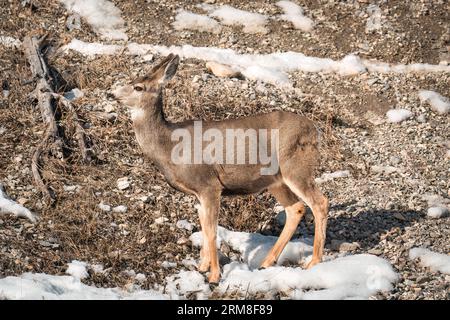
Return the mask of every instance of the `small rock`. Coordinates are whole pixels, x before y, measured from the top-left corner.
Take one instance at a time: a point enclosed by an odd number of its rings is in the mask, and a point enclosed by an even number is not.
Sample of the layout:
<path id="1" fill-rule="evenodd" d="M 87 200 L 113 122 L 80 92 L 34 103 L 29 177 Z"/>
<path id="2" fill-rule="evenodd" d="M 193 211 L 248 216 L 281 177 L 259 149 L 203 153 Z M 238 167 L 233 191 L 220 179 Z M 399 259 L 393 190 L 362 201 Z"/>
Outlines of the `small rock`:
<path id="1" fill-rule="evenodd" d="M 359 243 L 356 242 L 350 243 L 339 240 L 332 240 L 331 243 L 331 249 L 335 251 L 343 252 L 347 252 L 356 250 L 356 249 L 360 248 L 360 247 Z"/>
<path id="2" fill-rule="evenodd" d="M 141 244 L 145 244 L 147 240 L 146 239 L 145 237 L 141 237 L 143 238 L 139 239 L 138 243 Z"/>
<path id="3" fill-rule="evenodd" d="M 72 185 L 68 186 L 64 185 L 63 187 L 64 191 L 71 192 L 76 191 L 78 190 L 80 186 L 78 185 Z"/>
<path id="4" fill-rule="evenodd" d="M 191 241 L 185 237 L 182 237 L 177 240 L 177 244 L 182 245 L 188 244 Z"/>
<path id="5" fill-rule="evenodd" d="M 157 224 L 163 224 L 163 223 L 168 221 L 169 219 L 165 217 L 158 217 L 160 218 L 156 218 L 154 222 Z"/>
<path id="6" fill-rule="evenodd" d="M 426 116 L 423 114 L 422 114 L 417 117 L 417 121 L 421 123 L 425 123 L 427 120 L 426 121 Z"/>
<path id="7" fill-rule="evenodd" d="M 171 268 L 175 268 L 177 265 L 177 263 L 165 261 L 161 263 L 161 267 L 167 269 Z"/>
<path id="8" fill-rule="evenodd" d="M 378 82 L 380 80 L 376 78 L 372 78 L 372 79 L 367 80 L 367 84 L 371 86 Z"/>
<path id="9" fill-rule="evenodd" d="M 103 203 L 102 201 L 98 206 L 102 211 L 106 212 L 110 212 L 111 210 L 111 206 Z"/>
<path id="10" fill-rule="evenodd" d="M 437 207 L 432 207 L 427 210 L 427 215 L 428 217 L 436 219 L 441 218 L 447 216 L 449 212 L 448 208 L 441 206 L 435 206 Z"/>
<path id="11" fill-rule="evenodd" d="M 110 113 L 115 111 L 115 107 L 111 104 L 110 103 L 106 104 L 103 108 L 105 112 Z"/>
<path id="12" fill-rule="evenodd" d="M 186 220 L 179 220 L 178 222 L 177 220 L 176 226 L 181 229 L 185 229 L 189 231 L 192 231 L 193 229 L 193 225 L 189 222 Z"/>
<path id="13" fill-rule="evenodd" d="M 399 212 L 395 212 L 394 214 L 393 212 L 393 217 L 394 217 L 399 220 L 403 221 L 407 221 L 407 219 Z"/>
<path id="14" fill-rule="evenodd" d="M 17 202 L 22 205 L 25 205 L 29 200 L 25 198 L 22 197 L 18 199 Z"/>
<path id="15" fill-rule="evenodd" d="M 230 66 L 211 61 L 206 63 L 206 68 L 212 72 L 215 75 L 219 77 L 226 77 L 233 78 L 240 77 L 242 76 L 240 72 L 234 68 Z"/>
<path id="16" fill-rule="evenodd" d="M 373 255 L 377 255 L 377 256 L 382 254 L 383 252 L 382 250 L 374 248 L 373 248 L 369 250 L 368 249 L 368 253 Z"/>
<path id="17" fill-rule="evenodd" d="M 117 185 L 118 189 L 123 190 L 129 188 L 130 184 L 128 177 L 122 177 L 117 180 Z"/>
<path id="18" fill-rule="evenodd" d="M 118 213 L 123 213 L 127 212 L 127 206 L 121 205 L 117 206 L 112 209 L 113 212 Z"/>

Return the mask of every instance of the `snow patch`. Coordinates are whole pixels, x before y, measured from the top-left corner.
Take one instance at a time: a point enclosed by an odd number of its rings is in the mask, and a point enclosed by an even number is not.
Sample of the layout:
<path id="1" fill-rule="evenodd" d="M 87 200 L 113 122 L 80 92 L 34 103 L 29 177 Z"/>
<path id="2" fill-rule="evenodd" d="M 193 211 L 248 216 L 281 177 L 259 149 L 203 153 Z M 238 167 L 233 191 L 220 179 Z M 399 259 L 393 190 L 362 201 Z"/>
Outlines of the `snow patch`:
<path id="1" fill-rule="evenodd" d="M 209 285 L 205 281 L 205 277 L 197 271 L 182 271 L 172 276 L 166 278 L 167 282 L 166 289 L 167 294 L 169 295 L 171 299 L 178 299 L 180 296 L 184 298 L 188 295 L 195 293 L 197 299 L 207 299 L 210 293 Z"/>
<path id="2" fill-rule="evenodd" d="M 302 8 L 298 5 L 290 1 L 280 1 L 275 4 L 284 10 L 284 14 L 279 17 L 282 19 L 291 22 L 297 30 L 298 29 L 307 32 L 312 31 L 314 23 L 313 20 L 305 16 L 304 17 L 304 12 Z"/>
<path id="3" fill-rule="evenodd" d="M 185 10 L 180 10 L 175 17 L 175 21 L 172 23 L 173 27 L 177 30 L 182 30 L 186 29 L 199 31 L 202 32 L 220 33 L 222 28 L 219 23 L 215 20 L 207 16 L 193 13 Z"/>
<path id="4" fill-rule="evenodd" d="M 38 219 L 36 215 L 31 212 L 30 210 L 8 198 L 6 194 L 3 189 L 2 185 L 0 183 L 0 215 L 7 214 L 11 214 L 17 217 L 23 217 L 28 219 L 32 222 L 35 223 Z"/>
<path id="5" fill-rule="evenodd" d="M 104 44 L 96 42 L 91 43 L 78 40 L 79 39 L 72 39 L 70 43 L 64 46 L 63 45 L 64 50 L 71 50 L 76 51 L 84 55 L 89 57 L 93 57 L 96 55 L 113 55 L 119 53 L 123 46 L 111 44 Z"/>
<path id="6" fill-rule="evenodd" d="M 244 262 L 248 264 L 251 269 L 255 269 L 259 268 L 262 262 L 271 248 L 272 248 L 278 238 L 273 236 L 266 236 L 256 233 L 248 233 L 231 231 L 219 226 L 217 236 L 217 243 L 219 247 L 222 241 L 228 244 L 232 249 L 241 253 L 241 256 Z M 312 254 L 312 239 L 308 238 L 299 240 L 297 239 L 289 242 L 286 246 L 277 262 L 278 266 L 286 262 L 297 263 Z M 191 235 L 190 239 L 193 245 L 200 247 L 202 243 L 202 232 L 196 232 Z"/>
<path id="7" fill-rule="evenodd" d="M 105 45 L 98 43 L 87 43 L 74 38 L 70 43 L 64 46 L 62 50 L 75 50 L 86 56 L 91 57 L 97 54 L 116 54 L 123 52 L 132 55 L 146 56 L 150 53 L 164 55 L 171 53 L 177 54 L 183 59 L 193 58 L 206 61 L 211 61 L 231 66 L 248 78 L 265 82 L 280 86 L 291 86 L 287 73 L 296 71 L 307 72 L 314 72 L 335 73 L 345 76 L 360 74 L 367 71 L 384 73 L 431 72 L 450 72 L 450 67 L 439 65 L 416 64 L 408 65 L 391 65 L 386 63 L 364 60 L 355 55 L 347 55 L 341 60 L 334 60 L 327 58 L 310 57 L 298 52 L 279 52 L 268 54 L 239 54 L 235 50 L 212 47 L 194 47 L 190 45 L 176 46 L 165 46 L 146 44 L 129 43 L 125 46 L 113 45 Z"/>
<path id="8" fill-rule="evenodd" d="M 413 116 L 413 114 L 410 110 L 402 109 L 392 109 L 388 111 L 387 111 L 386 115 L 388 119 L 388 122 L 393 123 L 398 123 L 408 119 Z"/>
<path id="9" fill-rule="evenodd" d="M 87 263 L 85 262 L 80 261 L 76 260 L 74 260 L 70 263 L 68 263 L 68 267 L 66 271 L 66 274 L 68 274 L 72 276 L 77 279 L 84 279 L 88 277 L 88 273 L 86 269 L 87 267 Z"/>
<path id="10" fill-rule="evenodd" d="M 323 262 L 308 270 L 303 270 L 299 268 L 273 267 L 263 270 L 249 270 L 247 266 L 234 262 L 224 267 L 224 279 L 219 286 L 219 292 L 232 292 L 236 290 L 253 294 L 260 292 L 266 292 L 270 297 L 280 291 L 293 299 L 366 299 L 380 291 L 388 291 L 392 289 L 392 283 L 398 281 L 398 276 L 387 261 L 372 255 L 362 254 L 360 255 L 348 256 L 331 261 Z"/>
<path id="11" fill-rule="evenodd" d="M 64 4 L 67 10 L 78 14 L 86 20 L 91 26 L 95 32 L 105 39 L 114 40 L 128 40 L 126 33 L 125 35 L 124 21 L 121 17 L 121 11 L 111 1 L 103 0 L 58 0 L 63 4 Z"/>
<path id="12" fill-rule="evenodd" d="M 235 25 L 239 25 L 243 26 L 243 31 L 246 33 L 266 33 L 269 31 L 265 26 L 267 22 L 267 16 L 257 13 L 250 12 L 234 8 L 228 5 L 222 5 L 209 13 L 210 16 L 217 18 L 221 20 L 223 24 L 231 26 Z"/>
<path id="13" fill-rule="evenodd" d="M 7 299 L 40 300 L 100 300 L 137 299 L 156 300 L 167 299 L 167 296 L 155 290 L 135 290 L 131 292 L 124 291 L 118 288 L 99 288 L 83 284 L 79 279 L 72 276 L 58 276 L 43 274 L 26 273 L 19 276 L 10 276 L 0 280 L 0 297 Z"/>
<path id="14" fill-rule="evenodd" d="M 433 271 L 438 271 L 446 274 L 450 274 L 450 257 L 449 255 L 437 253 L 425 248 L 412 248 L 409 253 L 410 260 L 420 259 L 420 264 L 425 267 L 429 267 Z"/>
<path id="15" fill-rule="evenodd" d="M 448 98 L 442 96 L 438 93 L 433 91 L 425 90 L 420 90 L 419 93 L 419 98 L 422 103 L 427 102 L 429 103 L 433 110 L 440 114 L 445 114 L 450 112 L 450 102 Z"/>
<path id="16" fill-rule="evenodd" d="M 236 291 L 240 295 L 262 293 L 270 298 L 278 293 L 282 293 L 293 299 L 365 299 L 381 291 L 392 290 L 392 283 L 398 281 L 398 276 L 387 261 L 376 256 L 364 254 L 347 256 L 321 263 L 308 270 L 303 270 L 297 267 L 285 267 L 277 266 L 262 270 L 256 269 L 278 237 L 229 231 L 219 226 L 218 242 L 225 241 L 232 249 L 241 253 L 244 264 L 233 262 L 224 266 L 222 279 L 216 291 L 223 294 Z M 196 271 L 181 271 L 166 278 L 166 285 L 155 290 L 141 290 L 134 285 L 128 292 L 115 288 L 97 288 L 80 283 L 80 278 L 86 275 L 86 262 L 73 261 L 68 267 L 74 269 L 73 276 L 57 276 L 27 273 L 17 277 L 8 277 L 0 280 L 0 296 L 9 299 L 164 299 L 182 299 L 194 297 L 201 299 L 209 298 L 211 291 L 203 275 Z M 282 260 L 298 263 L 306 254 L 309 258 L 312 252 L 311 240 L 295 240 L 288 243 L 282 255 Z M 198 246 L 202 241 L 201 233 L 194 233 L 191 237 L 193 243 Z M 191 267 L 195 263 L 191 260 L 187 260 L 182 263 Z M 167 267 L 175 265 L 166 261 Z M 143 274 L 139 279 L 146 280 Z"/>

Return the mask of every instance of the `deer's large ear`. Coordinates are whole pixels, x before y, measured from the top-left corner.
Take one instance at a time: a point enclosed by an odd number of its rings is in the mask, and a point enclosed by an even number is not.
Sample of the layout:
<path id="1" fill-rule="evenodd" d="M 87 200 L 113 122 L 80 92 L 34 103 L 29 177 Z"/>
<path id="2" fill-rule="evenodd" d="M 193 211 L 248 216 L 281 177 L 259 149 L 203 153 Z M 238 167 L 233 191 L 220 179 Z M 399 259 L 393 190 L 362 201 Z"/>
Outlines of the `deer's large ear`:
<path id="1" fill-rule="evenodd" d="M 171 79 L 175 74 L 177 70 L 179 62 L 179 56 L 177 55 L 175 55 L 168 63 L 165 68 L 164 73 L 163 82 L 165 82 Z"/>
<path id="2" fill-rule="evenodd" d="M 158 69 L 153 74 L 152 78 L 156 80 L 158 83 L 163 84 L 172 78 L 175 74 L 176 73 L 179 61 L 179 56 L 177 55 L 170 54 L 165 60 L 164 58 L 164 63 L 160 64 Z"/>
<path id="3" fill-rule="evenodd" d="M 169 55 L 164 58 L 158 63 L 154 66 L 152 68 L 149 72 L 149 75 L 151 75 L 155 73 L 175 57 L 174 56 L 171 52 Z"/>

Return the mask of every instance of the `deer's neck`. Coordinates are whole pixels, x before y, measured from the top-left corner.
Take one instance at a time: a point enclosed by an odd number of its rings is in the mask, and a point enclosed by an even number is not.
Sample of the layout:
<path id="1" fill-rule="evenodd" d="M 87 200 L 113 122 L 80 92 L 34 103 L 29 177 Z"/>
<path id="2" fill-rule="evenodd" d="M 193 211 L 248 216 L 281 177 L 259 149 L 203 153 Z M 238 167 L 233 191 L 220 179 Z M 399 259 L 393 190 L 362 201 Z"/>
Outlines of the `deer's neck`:
<path id="1" fill-rule="evenodd" d="M 144 153 L 152 159 L 156 160 L 165 154 L 164 150 L 167 148 L 167 144 L 170 140 L 170 131 L 169 124 L 166 120 L 163 113 L 162 93 L 159 93 L 157 98 L 149 99 L 143 96 L 142 99 L 144 102 L 140 108 L 132 109 L 131 114 L 134 129 L 137 140 Z"/>

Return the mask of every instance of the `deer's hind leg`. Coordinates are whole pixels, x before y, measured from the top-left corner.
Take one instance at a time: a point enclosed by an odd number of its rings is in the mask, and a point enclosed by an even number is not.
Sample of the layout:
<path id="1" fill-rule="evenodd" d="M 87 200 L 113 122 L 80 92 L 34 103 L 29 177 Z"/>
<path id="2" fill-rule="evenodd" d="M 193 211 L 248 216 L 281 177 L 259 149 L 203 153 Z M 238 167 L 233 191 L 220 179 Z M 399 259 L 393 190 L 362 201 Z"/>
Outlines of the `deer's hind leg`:
<path id="1" fill-rule="evenodd" d="M 285 184 L 269 188 L 269 191 L 285 209 L 286 215 L 286 222 L 280 235 L 272 249 L 270 251 L 261 265 L 261 268 L 265 268 L 269 267 L 275 263 L 297 228 L 298 225 L 305 213 L 305 207 L 303 203 Z"/>
<path id="2" fill-rule="evenodd" d="M 294 193 L 305 201 L 305 202 L 312 210 L 314 218 L 315 230 L 312 260 L 308 263 L 307 268 L 310 268 L 320 262 L 321 262 L 326 238 L 326 231 L 328 211 L 329 205 L 328 200 L 320 191 L 315 184 L 312 176 L 305 177 L 293 175 L 293 176 L 283 177 L 285 182 Z"/>

